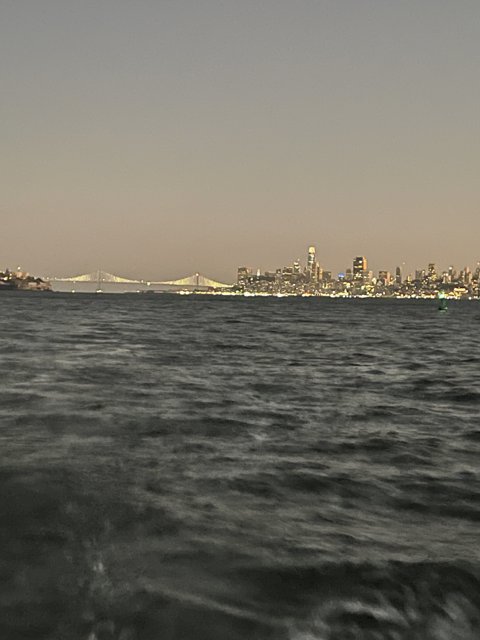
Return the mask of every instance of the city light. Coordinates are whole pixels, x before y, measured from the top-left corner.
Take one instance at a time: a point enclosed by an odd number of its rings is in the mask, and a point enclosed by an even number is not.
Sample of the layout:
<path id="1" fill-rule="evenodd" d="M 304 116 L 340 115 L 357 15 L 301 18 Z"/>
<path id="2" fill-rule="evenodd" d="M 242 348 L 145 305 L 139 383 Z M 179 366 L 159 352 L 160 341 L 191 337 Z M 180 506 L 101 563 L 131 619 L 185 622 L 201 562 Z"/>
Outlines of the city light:
<path id="1" fill-rule="evenodd" d="M 417 298 L 480 299 L 480 261 L 473 272 L 467 267 L 457 271 L 453 265 L 442 271 L 438 269 L 436 263 L 428 263 L 427 268 L 414 270 L 414 274 L 403 275 L 404 263 L 395 267 L 393 271 L 382 269 L 376 275 L 368 267 L 368 259 L 364 256 L 357 256 L 352 259 L 352 265 L 334 277 L 331 270 L 323 268 L 317 258 L 316 246 L 311 245 L 308 249 L 304 266 L 301 260 L 296 259 L 289 265 L 263 272 L 259 269 L 242 266 L 237 269 L 237 278 L 235 284 L 221 283 L 196 272 L 192 275 L 174 280 L 133 280 L 99 270 L 88 274 L 64 278 L 41 278 L 32 276 L 18 267 L 16 271 L 6 270 L 0 273 L 0 291 L 8 289 L 46 291 L 54 289 L 57 283 L 96 284 L 96 292 L 104 292 L 103 285 L 139 285 L 138 293 L 152 292 L 166 289 L 173 293 L 194 293 L 201 294 L 286 297 L 297 296 L 307 296 L 353 298 Z"/>
<path id="2" fill-rule="evenodd" d="M 267 271 L 262 274 L 244 266 L 238 268 L 235 290 L 246 295 L 306 296 L 394 298 L 435 298 L 441 296 L 445 298 L 464 299 L 479 298 L 480 268 L 479 263 L 473 273 L 467 266 L 458 271 L 451 265 L 446 271 L 439 271 L 434 263 L 429 263 L 427 269 L 416 270 L 414 275 L 403 275 L 403 264 L 395 267 L 394 272 L 380 270 L 376 276 L 369 268 L 366 256 L 356 256 L 352 261 L 352 266 L 337 275 L 336 279 L 332 277 L 332 272 L 323 268 L 316 259 L 316 250 L 314 246 L 309 246 L 305 268 L 297 260 L 290 265 Z"/>

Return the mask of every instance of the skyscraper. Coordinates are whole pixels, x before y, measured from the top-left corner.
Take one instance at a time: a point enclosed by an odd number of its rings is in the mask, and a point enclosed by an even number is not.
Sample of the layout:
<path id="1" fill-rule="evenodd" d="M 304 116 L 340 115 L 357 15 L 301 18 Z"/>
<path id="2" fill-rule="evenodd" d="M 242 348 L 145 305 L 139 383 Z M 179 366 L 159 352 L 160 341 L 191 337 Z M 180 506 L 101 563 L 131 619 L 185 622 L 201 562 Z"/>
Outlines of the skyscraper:
<path id="1" fill-rule="evenodd" d="M 365 278 L 367 270 L 367 259 L 363 256 L 359 256 L 354 258 L 353 265 L 353 279 L 361 281 Z"/>
<path id="2" fill-rule="evenodd" d="M 307 271 L 313 276 L 315 272 L 316 262 L 316 251 L 314 246 L 310 246 L 308 250 L 307 265 Z"/>
<path id="3" fill-rule="evenodd" d="M 436 267 L 435 263 L 429 263 L 428 266 L 428 271 L 427 275 L 428 279 L 430 282 L 434 282 L 437 278 Z"/>
<path id="4" fill-rule="evenodd" d="M 395 284 L 397 285 L 401 285 L 402 283 L 402 276 L 401 267 L 399 266 L 396 267 L 395 276 Z"/>

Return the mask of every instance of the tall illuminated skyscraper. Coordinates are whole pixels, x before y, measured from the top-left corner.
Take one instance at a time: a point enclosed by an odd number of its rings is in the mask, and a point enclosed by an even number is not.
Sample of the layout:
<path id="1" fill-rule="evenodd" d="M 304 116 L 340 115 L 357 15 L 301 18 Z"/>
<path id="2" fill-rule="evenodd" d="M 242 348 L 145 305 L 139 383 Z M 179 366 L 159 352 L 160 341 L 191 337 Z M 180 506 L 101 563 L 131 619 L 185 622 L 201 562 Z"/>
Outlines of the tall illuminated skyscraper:
<path id="1" fill-rule="evenodd" d="M 307 265 L 307 270 L 313 275 L 315 271 L 316 263 L 316 250 L 314 246 L 310 246 L 308 250 Z"/>

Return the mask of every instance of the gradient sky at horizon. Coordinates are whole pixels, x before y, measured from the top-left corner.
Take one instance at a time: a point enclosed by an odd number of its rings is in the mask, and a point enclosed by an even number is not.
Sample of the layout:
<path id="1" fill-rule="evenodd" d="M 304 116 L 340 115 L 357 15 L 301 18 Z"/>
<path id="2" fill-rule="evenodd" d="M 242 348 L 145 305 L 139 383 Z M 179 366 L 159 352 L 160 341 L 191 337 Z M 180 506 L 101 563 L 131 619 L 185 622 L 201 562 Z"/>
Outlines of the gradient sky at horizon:
<path id="1" fill-rule="evenodd" d="M 0 0 L 0 186 L 0 266 L 21 266 L 42 275 L 70 275 L 100 268 L 129 277 L 173 278 L 197 271 L 230 282 L 240 264 L 268 270 L 306 256 L 308 244 L 316 245 L 321 265 L 336 272 L 346 269 L 355 255 L 367 255 L 371 268 L 392 270 L 402 262 L 409 271 L 432 262 L 474 267 L 480 256 L 479 170 L 480 166 L 480 2 L 471 0 Z"/>

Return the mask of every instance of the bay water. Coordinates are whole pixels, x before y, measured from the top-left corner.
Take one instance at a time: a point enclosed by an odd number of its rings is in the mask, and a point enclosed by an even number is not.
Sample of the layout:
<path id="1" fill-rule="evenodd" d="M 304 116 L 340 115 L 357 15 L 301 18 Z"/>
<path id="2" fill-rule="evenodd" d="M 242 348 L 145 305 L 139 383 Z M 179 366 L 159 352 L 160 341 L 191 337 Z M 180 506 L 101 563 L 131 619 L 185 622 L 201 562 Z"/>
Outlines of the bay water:
<path id="1" fill-rule="evenodd" d="M 480 638 L 480 302 L 452 302 L 447 313 L 438 313 L 436 301 L 244 298 L 158 294 L 93 295 L 10 293 L 0 295 L 0 639 L 5 640 L 472 640 Z"/>

